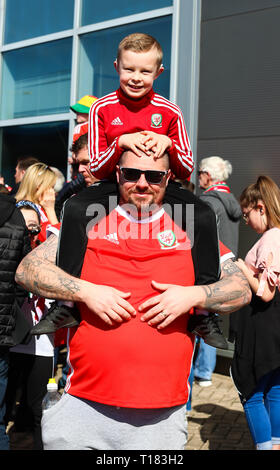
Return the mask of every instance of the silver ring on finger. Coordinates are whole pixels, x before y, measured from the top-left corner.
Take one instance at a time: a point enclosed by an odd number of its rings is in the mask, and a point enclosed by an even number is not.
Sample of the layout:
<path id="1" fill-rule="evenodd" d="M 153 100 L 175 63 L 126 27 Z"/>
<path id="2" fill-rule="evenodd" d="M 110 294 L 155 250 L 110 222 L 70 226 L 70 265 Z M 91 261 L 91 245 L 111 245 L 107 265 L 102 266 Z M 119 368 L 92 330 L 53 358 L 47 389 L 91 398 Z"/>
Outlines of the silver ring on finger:
<path id="1" fill-rule="evenodd" d="M 167 315 L 168 315 L 164 310 L 160 313 L 162 314 L 165 319 Z"/>

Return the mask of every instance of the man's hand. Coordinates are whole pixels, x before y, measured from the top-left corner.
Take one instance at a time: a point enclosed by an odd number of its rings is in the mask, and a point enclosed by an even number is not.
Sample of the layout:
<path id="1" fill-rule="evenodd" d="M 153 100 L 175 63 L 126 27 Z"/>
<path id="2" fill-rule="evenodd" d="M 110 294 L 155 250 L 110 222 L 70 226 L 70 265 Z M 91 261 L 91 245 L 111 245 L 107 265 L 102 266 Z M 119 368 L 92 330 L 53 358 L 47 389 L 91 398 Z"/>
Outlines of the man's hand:
<path id="1" fill-rule="evenodd" d="M 91 310 L 106 323 L 112 326 L 115 322 L 120 323 L 127 321 L 136 316 L 136 311 L 126 299 L 132 294 L 123 292 L 109 286 L 91 284 L 87 282 L 81 292 L 81 299 L 87 306 Z"/>
<path id="2" fill-rule="evenodd" d="M 172 146 L 172 142 L 170 138 L 167 136 L 162 134 L 158 134 L 154 132 L 150 131 L 143 131 L 141 132 L 142 136 L 145 136 L 144 142 L 145 150 L 144 150 L 147 155 L 153 155 L 154 158 L 159 158 Z"/>
<path id="3" fill-rule="evenodd" d="M 245 276 L 236 263 L 229 259 L 221 265 L 221 279 L 213 284 L 197 286 L 181 286 L 169 284 L 162 284 L 152 281 L 152 286 L 161 293 L 145 301 L 139 308 L 140 313 L 146 311 L 142 316 L 142 321 L 147 321 L 150 326 L 157 326 L 158 330 L 164 328 L 171 323 L 178 317 L 184 314 L 194 307 L 216 313 L 223 314 L 229 314 L 239 309 L 251 302 L 251 291 L 250 286 Z"/>
<path id="4" fill-rule="evenodd" d="M 184 286 L 169 284 L 162 284 L 152 280 L 152 286 L 161 293 L 149 299 L 139 306 L 139 312 L 147 311 L 141 318 L 142 321 L 147 321 L 150 326 L 157 326 L 158 330 L 164 328 L 173 322 L 178 317 L 187 313 L 192 308 L 195 301 L 194 296 L 200 293 L 201 298 L 203 295 L 203 290 L 193 286 Z"/>

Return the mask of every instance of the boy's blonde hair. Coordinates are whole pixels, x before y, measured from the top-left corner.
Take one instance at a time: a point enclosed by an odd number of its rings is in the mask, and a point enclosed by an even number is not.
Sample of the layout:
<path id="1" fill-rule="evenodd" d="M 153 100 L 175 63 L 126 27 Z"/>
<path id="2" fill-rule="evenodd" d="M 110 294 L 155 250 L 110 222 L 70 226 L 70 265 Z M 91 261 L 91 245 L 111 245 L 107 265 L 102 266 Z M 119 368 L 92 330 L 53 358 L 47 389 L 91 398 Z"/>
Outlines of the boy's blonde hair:
<path id="1" fill-rule="evenodd" d="M 157 40 L 153 37 L 147 34 L 143 33 L 133 33 L 123 38 L 118 47 L 117 60 L 118 61 L 120 60 L 122 51 L 125 50 L 130 50 L 137 53 L 146 52 L 154 48 L 155 48 L 157 55 L 157 65 L 158 69 L 162 65 L 163 53 L 161 46 Z"/>
<path id="2" fill-rule="evenodd" d="M 260 200 L 264 203 L 266 209 L 267 217 L 270 226 L 276 227 L 280 227 L 280 190 L 278 186 L 271 178 L 267 176 L 262 175 L 258 177 L 258 178 L 256 183 L 250 185 L 244 189 L 240 197 L 240 204 L 242 208 L 247 208 L 249 207 L 256 208 Z"/>
<path id="3" fill-rule="evenodd" d="M 43 163 L 37 163 L 30 166 L 26 171 L 22 180 L 18 191 L 15 196 L 17 202 L 23 200 L 28 200 L 36 204 L 39 204 L 43 194 L 47 189 L 51 188 L 55 185 L 57 177 L 53 171 L 51 170 L 49 166 Z"/>

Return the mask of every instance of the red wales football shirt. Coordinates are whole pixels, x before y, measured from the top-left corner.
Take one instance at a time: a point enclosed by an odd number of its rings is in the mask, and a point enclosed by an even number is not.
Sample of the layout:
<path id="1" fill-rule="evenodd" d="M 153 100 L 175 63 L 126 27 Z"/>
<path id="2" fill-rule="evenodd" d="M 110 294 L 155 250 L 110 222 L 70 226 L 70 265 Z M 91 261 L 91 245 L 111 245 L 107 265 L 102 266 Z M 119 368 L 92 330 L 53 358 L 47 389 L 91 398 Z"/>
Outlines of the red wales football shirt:
<path id="1" fill-rule="evenodd" d="M 69 342 L 69 359 L 71 368 L 66 387 L 67 392 L 76 396 L 109 405 L 138 408 L 154 408 L 169 407 L 185 403 L 188 398 L 187 380 L 189 375 L 193 353 L 194 337 L 187 332 L 188 314 L 180 317 L 162 331 L 140 320 L 139 305 L 158 293 L 151 285 L 151 280 L 186 286 L 194 284 L 194 272 L 191 251 L 191 244 L 186 233 L 182 231 L 162 209 L 150 218 L 139 222 L 134 220 L 119 206 L 90 231 L 81 278 L 96 284 L 111 286 L 125 292 L 131 292 L 130 302 L 137 311 L 136 317 L 112 327 L 107 325 L 84 305 L 80 303 L 81 322 L 77 330 L 71 329 L 72 335 Z"/>

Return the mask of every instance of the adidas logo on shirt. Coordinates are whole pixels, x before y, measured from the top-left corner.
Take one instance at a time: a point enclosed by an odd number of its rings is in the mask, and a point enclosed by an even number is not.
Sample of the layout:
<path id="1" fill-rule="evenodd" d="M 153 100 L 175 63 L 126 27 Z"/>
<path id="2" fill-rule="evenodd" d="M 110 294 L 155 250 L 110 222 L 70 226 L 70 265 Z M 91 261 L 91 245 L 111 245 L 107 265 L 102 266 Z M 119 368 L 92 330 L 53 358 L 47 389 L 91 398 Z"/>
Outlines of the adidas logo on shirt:
<path id="1" fill-rule="evenodd" d="M 105 235 L 103 238 L 113 243 L 118 244 L 119 244 L 119 242 L 118 238 L 117 233 L 113 233 L 111 234 Z"/>
<path id="2" fill-rule="evenodd" d="M 123 123 L 119 117 L 117 117 L 110 123 L 113 125 L 123 125 Z"/>

